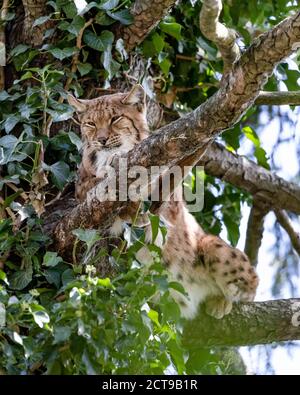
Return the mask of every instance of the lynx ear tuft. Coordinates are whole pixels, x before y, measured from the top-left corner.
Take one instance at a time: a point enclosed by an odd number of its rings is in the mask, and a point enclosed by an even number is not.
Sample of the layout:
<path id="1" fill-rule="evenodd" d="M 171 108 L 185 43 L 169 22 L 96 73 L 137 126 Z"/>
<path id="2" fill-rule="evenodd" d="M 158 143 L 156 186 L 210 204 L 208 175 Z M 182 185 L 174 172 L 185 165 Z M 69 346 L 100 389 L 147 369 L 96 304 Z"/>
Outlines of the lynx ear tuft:
<path id="1" fill-rule="evenodd" d="M 74 95 L 68 94 L 67 97 L 68 103 L 75 109 L 77 113 L 81 113 L 85 111 L 86 111 L 87 106 L 86 104 L 87 100 L 78 99 L 73 96 Z"/>
<path id="2" fill-rule="evenodd" d="M 142 86 L 140 84 L 136 84 L 131 90 L 122 101 L 123 104 L 127 104 L 131 105 L 138 104 L 144 106 L 145 106 L 146 95 L 144 90 Z"/>

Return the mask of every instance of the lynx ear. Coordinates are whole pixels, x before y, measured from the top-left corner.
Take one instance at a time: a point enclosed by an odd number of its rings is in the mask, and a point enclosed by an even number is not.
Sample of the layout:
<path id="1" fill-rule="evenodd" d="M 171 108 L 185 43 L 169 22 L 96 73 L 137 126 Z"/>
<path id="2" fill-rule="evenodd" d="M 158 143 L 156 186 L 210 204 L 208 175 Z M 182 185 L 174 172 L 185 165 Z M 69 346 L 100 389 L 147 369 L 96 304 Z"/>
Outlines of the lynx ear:
<path id="1" fill-rule="evenodd" d="M 145 92 L 143 88 L 140 84 L 136 84 L 131 90 L 122 101 L 123 104 L 128 104 L 130 105 L 139 104 L 143 106 L 145 106 L 145 102 L 146 96 Z"/>
<path id="2" fill-rule="evenodd" d="M 68 94 L 67 97 L 68 102 L 76 111 L 76 112 L 80 113 L 86 111 L 87 105 L 87 100 L 78 99 L 73 96 L 70 94 Z"/>

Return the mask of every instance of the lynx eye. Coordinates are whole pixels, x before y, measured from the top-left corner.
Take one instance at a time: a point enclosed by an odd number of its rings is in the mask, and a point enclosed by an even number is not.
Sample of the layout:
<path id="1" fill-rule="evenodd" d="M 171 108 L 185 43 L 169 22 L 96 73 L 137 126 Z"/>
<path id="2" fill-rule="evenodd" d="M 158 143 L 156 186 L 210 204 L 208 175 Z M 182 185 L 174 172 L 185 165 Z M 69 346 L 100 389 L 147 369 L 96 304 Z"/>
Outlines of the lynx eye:
<path id="1" fill-rule="evenodd" d="M 111 121 L 111 125 L 114 124 L 115 124 L 124 117 L 120 116 L 114 116 L 116 117 L 112 117 Z"/>
<path id="2" fill-rule="evenodd" d="M 84 124 L 84 126 L 91 129 L 95 129 L 96 128 L 95 124 L 91 123 L 88 123 Z"/>

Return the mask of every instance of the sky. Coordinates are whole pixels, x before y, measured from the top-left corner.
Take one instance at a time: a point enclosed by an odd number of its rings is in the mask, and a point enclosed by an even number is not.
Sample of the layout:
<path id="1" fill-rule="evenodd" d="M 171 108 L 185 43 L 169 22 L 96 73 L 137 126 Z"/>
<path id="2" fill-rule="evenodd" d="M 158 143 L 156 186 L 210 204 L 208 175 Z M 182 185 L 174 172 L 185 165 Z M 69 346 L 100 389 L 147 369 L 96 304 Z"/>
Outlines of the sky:
<path id="1" fill-rule="evenodd" d="M 293 121 L 292 127 L 288 122 L 284 123 L 281 131 L 278 118 L 268 119 L 267 113 L 261 114 L 261 123 L 265 124 L 260 133 L 261 144 L 269 156 L 271 155 L 279 134 L 281 139 L 292 139 L 289 141 L 280 143 L 274 156 L 275 165 L 278 167 L 277 174 L 287 180 L 291 180 L 299 173 L 300 159 L 297 153 L 297 148 L 300 144 L 300 110 L 293 111 L 287 106 L 282 106 L 281 110 L 283 114 L 288 114 Z M 276 240 L 273 233 L 275 218 L 274 214 L 270 213 L 266 218 L 264 235 L 259 253 L 257 268 L 260 282 L 257 293 L 256 301 L 261 301 L 274 299 L 271 292 L 276 265 L 274 262 L 274 254 L 272 250 L 272 246 Z M 300 375 L 300 341 L 293 342 L 294 346 L 286 347 L 286 345 L 278 346 L 272 350 L 270 360 L 275 374 L 287 374 Z M 265 373 L 266 364 L 265 355 L 262 351 L 265 346 L 256 346 L 249 351 L 249 347 L 241 347 L 240 350 L 242 356 L 247 365 L 248 371 L 258 374 Z M 281 288 L 281 298 L 300 297 L 300 264 L 298 268 L 298 273 L 292 276 L 292 281 L 296 290 L 296 294 L 292 295 L 288 286 Z M 243 216 L 240 230 L 241 236 L 238 247 L 242 249 L 244 248 L 247 224 L 250 208 L 244 205 L 243 210 Z M 251 148 L 251 143 L 245 140 L 238 154 L 247 154 Z M 300 232 L 300 222 L 298 218 L 293 224 L 295 231 Z M 283 243 L 289 242 L 288 238 L 284 238 Z"/>

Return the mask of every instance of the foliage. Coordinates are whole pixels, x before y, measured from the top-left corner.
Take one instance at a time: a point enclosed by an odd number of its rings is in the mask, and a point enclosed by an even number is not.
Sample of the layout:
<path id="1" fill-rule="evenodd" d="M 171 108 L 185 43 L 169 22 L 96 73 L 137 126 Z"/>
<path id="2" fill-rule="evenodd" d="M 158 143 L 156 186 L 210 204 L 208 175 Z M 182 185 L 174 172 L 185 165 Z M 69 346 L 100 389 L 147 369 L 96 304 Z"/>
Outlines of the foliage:
<path id="1" fill-rule="evenodd" d="M 40 50 L 33 45 L 11 43 L 8 67 L 12 80 L 0 94 L 0 164 L 1 168 L 0 191 L 0 347 L 1 351 L 0 366 L 4 372 L 20 374 L 41 372 L 66 374 L 99 373 L 163 373 L 170 364 L 177 373 L 204 371 L 206 361 L 214 363 L 211 373 L 224 373 L 219 358 L 204 353 L 198 371 L 181 344 L 181 325 L 177 306 L 170 296 L 170 290 L 179 286 L 169 282 L 160 262 L 158 249 L 150 246 L 152 253 L 158 254 L 151 270 L 140 268 L 133 255 L 140 246 L 141 235 L 126 253 L 116 248 L 110 258 L 117 268 L 117 277 L 101 278 L 94 273 L 92 262 L 66 262 L 50 248 L 51 240 L 43 232 L 41 215 L 52 201 L 74 181 L 76 169 L 80 159 L 81 142 L 75 125 L 71 122 L 72 110 L 64 101 L 67 91 L 71 90 L 78 96 L 84 96 L 96 86 L 106 88 L 128 73 L 131 65 L 122 40 L 115 38 L 118 24 L 127 25 L 133 22 L 129 10 L 132 1 L 106 0 L 88 1 L 85 9 L 78 13 L 74 1 L 50 0 L 45 15 L 35 21 L 34 26 L 42 26 L 50 20 L 53 24 L 44 32 L 45 43 Z M 146 78 L 141 80 L 150 95 L 155 95 L 166 111 L 184 113 L 202 103 L 217 90 L 222 70 L 222 62 L 216 48 L 201 35 L 198 25 L 198 17 L 201 3 L 191 0 L 180 3 L 158 26 L 141 45 L 137 52 L 148 61 L 148 72 L 154 76 L 155 84 L 149 85 Z M 210 232 L 217 234 L 225 227 L 230 241 L 234 245 L 238 242 L 241 204 L 250 200 L 248 195 L 205 174 L 205 208 L 195 216 Z M 266 30 L 295 9 L 294 3 L 279 0 L 253 1 L 227 0 L 225 4 L 223 15 L 225 23 L 241 32 L 240 45 L 247 46 L 256 32 Z M 256 130 L 258 110 L 250 110 L 234 129 L 225 133 L 222 138 L 229 150 L 238 151 L 241 139 L 248 138 L 253 145 L 253 160 L 268 168 L 268 159 Z M 283 63 L 266 87 L 274 91 L 283 82 L 290 91 L 297 88 L 298 70 L 290 70 L 289 63 Z M 76 236 L 86 244 L 86 255 L 102 235 L 77 230 Z M 14 15 L 22 1 L 16 0 L 7 17 L 14 24 Z M 78 47 L 77 38 L 82 31 L 82 41 Z M 84 26 L 92 18 L 92 24 Z"/>

